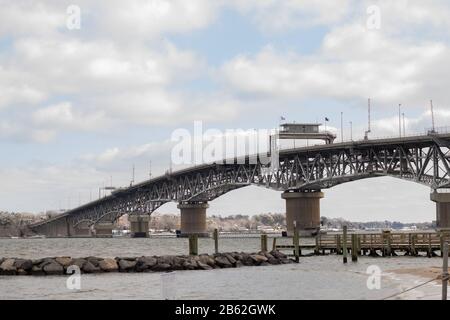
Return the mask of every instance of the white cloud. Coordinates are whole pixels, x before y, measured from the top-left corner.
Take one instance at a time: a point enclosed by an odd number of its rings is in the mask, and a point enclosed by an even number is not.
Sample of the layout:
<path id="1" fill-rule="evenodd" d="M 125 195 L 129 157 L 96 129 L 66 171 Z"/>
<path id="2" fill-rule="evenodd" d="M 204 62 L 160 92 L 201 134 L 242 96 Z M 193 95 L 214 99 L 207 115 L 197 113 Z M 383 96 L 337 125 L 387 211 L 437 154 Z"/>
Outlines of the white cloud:
<path id="1" fill-rule="evenodd" d="M 380 33 L 367 31 L 363 26 L 352 25 L 337 28 L 325 37 L 320 53 L 306 56 L 295 53 L 278 52 L 269 46 L 254 56 L 242 55 L 235 58 L 223 65 L 222 70 L 225 83 L 233 90 L 261 97 L 276 97 L 311 98 L 316 97 L 347 100 L 373 98 L 384 103 L 395 103 L 399 101 L 415 105 L 423 103 L 432 97 L 445 101 L 446 93 L 442 84 L 450 82 L 449 73 L 445 74 L 450 62 L 450 48 L 441 42 L 429 42 L 414 44 L 390 38 Z M 437 73 L 442 77 L 429 77 L 429 73 Z"/>
<path id="2" fill-rule="evenodd" d="M 0 11 L 0 36 L 27 36 L 31 34 L 40 35 L 45 35 L 54 34 L 58 28 L 65 26 L 66 16 L 65 6 L 59 1 L 42 2 L 29 0 L 15 1 L 2 0 L 0 3 L 1 10 Z"/>
<path id="3" fill-rule="evenodd" d="M 277 32 L 295 29 L 301 27 L 307 27 L 321 25 L 328 25 L 338 23 L 347 15 L 350 8 L 351 0 L 334 1 L 322 0 L 311 1 L 305 0 L 289 0 L 285 1 L 273 0 L 252 0 L 250 1 L 233 1 L 233 5 L 241 12 L 247 16 L 264 31 L 269 32 Z"/>

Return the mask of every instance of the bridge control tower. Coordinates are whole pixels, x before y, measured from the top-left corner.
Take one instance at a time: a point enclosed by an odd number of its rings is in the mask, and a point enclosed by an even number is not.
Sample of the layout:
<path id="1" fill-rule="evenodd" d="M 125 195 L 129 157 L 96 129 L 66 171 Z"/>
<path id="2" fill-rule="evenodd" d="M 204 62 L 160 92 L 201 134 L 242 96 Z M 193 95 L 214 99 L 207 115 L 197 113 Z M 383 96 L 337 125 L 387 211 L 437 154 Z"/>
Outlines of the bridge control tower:
<path id="1" fill-rule="evenodd" d="M 333 143 L 337 136 L 327 131 L 319 131 L 319 126 L 322 124 L 316 123 L 317 124 L 303 123 L 285 123 L 280 125 L 278 136 L 279 139 L 311 139 L 324 140 L 328 144 Z"/>

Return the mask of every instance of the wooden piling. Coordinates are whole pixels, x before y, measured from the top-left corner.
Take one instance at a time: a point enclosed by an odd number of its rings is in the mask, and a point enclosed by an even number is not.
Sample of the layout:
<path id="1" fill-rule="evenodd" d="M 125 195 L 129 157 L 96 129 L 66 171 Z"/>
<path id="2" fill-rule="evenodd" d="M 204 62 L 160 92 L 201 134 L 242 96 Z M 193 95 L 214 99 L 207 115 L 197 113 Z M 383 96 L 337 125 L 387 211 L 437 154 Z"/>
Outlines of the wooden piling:
<path id="1" fill-rule="evenodd" d="M 219 251 L 218 248 L 218 229 L 214 229 L 213 236 L 214 240 L 215 252 L 217 255 Z"/>
<path id="2" fill-rule="evenodd" d="M 299 261 L 300 250 L 299 247 L 299 232 L 296 225 L 296 221 L 294 221 L 294 230 L 293 240 L 294 250 L 295 262 L 298 263 Z"/>
<path id="3" fill-rule="evenodd" d="M 194 235 L 189 235 L 189 255 L 198 255 L 198 235 L 196 234 L 192 234 Z"/>
<path id="4" fill-rule="evenodd" d="M 352 234 L 351 237 L 351 242 L 352 246 L 351 250 L 352 260 L 353 262 L 357 262 L 358 258 L 358 247 L 357 238 L 357 234 Z"/>
<path id="5" fill-rule="evenodd" d="M 391 256 L 392 252 L 392 249 L 391 244 L 392 246 L 391 239 L 391 232 L 389 231 L 385 231 L 384 235 L 386 240 L 386 254 L 387 256 Z"/>
<path id="6" fill-rule="evenodd" d="M 342 241 L 343 247 L 343 263 L 347 263 L 347 231 L 347 227 L 345 224 L 343 227 L 343 243 Z"/>
<path id="7" fill-rule="evenodd" d="M 448 271 L 448 243 L 446 240 L 443 245 L 443 263 L 442 282 L 442 300 L 447 300 L 447 285 L 449 280 L 448 279 L 449 274 Z"/>
<path id="8" fill-rule="evenodd" d="M 411 241 L 410 246 L 410 251 L 412 256 L 416 256 L 417 254 L 416 247 L 415 243 L 416 245 L 416 236 L 415 234 L 411 234 L 410 237 Z"/>
<path id="9" fill-rule="evenodd" d="M 266 252 L 268 247 L 267 242 L 268 241 L 267 234 L 262 234 L 261 237 L 261 251 Z"/>
<path id="10" fill-rule="evenodd" d="M 427 255 L 428 257 L 432 257 L 433 255 L 431 241 L 431 233 L 429 233 L 428 236 L 428 246 Z"/>
<path id="11" fill-rule="evenodd" d="M 318 233 L 315 238 L 315 247 L 314 254 L 319 255 L 320 253 L 320 243 L 319 245 L 320 239 L 320 233 Z"/>
<path id="12" fill-rule="evenodd" d="M 276 242 L 277 238 L 275 236 L 273 239 L 272 250 L 275 251 L 276 249 Z"/>
<path id="13" fill-rule="evenodd" d="M 336 235 L 336 254 L 341 254 L 341 237 L 340 235 Z"/>

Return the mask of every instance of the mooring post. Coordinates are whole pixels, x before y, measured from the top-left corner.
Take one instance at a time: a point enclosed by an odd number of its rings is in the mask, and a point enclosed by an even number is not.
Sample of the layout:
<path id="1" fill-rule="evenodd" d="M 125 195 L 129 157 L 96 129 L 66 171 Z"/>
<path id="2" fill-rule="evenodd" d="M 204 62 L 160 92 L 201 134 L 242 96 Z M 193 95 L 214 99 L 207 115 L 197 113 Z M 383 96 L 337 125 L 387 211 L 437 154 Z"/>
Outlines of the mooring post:
<path id="1" fill-rule="evenodd" d="M 449 275 L 448 270 L 448 243 L 449 242 L 445 241 L 443 247 L 443 263 L 442 282 L 442 300 L 447 300 L 447 286 L 449 279 L 448 280 Z"/>
<path id="2" fill-rule="evenodd" d="M 345 224 L 343 227 L 343 259 L 343 263 L 347 263 L 347 231 L 347 227 Z"/>
<path id="3" fill-rule="evenodd" d="M 337 255 L 341 254 L 341 237 L 340 235 L 336 235 L 336 254 L 339 254 Z"/>
<path id="4" fill-rule="evenodd" d="M 267 250 L 267 246 L 268 248 L 267 243 L 268 245 L 267 240 L 268 242 L 267 234 L 262 234 L 261 237 L 261 251 L 266 252 Z"/>
<path id="5" fill-rule="evenodd" d="M 314 254 L 319 255 L 320 253 L 320 243 L 319 245 L 320 239 L 320 233 L 317 233 L 316 237 L 315 235 L 315 249 Z"/>
<path id="6" fill-rule="evenodd" d="M 214 229 L 213 236 L 214 240 L 215 252 L 217 255 L 219 251 L 218 248 L 218 229 L 216 229 L 218 228 Z"/>
<path id="7" fill-rule="evenodd" d="M 189 255 L 198 255 L 198 235 L 196 234 L 192 234 L 194 235 L 189 235 Z"/>
<path id="8" fill-rule="evenodd" d="M 432 250 L 431 237 L 431 233 L 428 233 L 428 246 L 427 255 L 428 257 L 432 257 L 433 255 Z"/>
<path id="9" fill-rule="evenodd" d="M 272 250 L 275 251 L 276 249 L 276 242 L 277 238 L 275 236 L 273 239 Z"/>
<path id="10" fill-rule="evenodd" d="M 357 238 L 357 234 L 352 234 L 351 236 L 352 250 L 351 248 L 352 260 L 353 262 L 357 262 L 358 258 L 358 247 Z"/>
<path id="11" fill-rule="evenodd" d="M 416 244 L 415 246 L 416 240 L 417 235 L 416 234 L 412 234 L 411 237 L 411 254 L 412 256 L 416 256 L 417 255 L 416 248 Z"/>
<path id="12" fill-rule="evenodd" d="M 298 263 L 299 263 L 299 257 L 300 253 L 299 248 L 299 230 L 298 232 L 296 221 L 294 221 L 294 234 L 293 238 L 295 262 Z"/>
<path id="13" fill-rule="evenodd" d="M 391 251 L 392 247 L 391 246 L 391 231 L 386 231 L 385 235 L 386 239 L 387 246 L 386 253 L 389 256 L 391 256 L 392 252 Z"/>

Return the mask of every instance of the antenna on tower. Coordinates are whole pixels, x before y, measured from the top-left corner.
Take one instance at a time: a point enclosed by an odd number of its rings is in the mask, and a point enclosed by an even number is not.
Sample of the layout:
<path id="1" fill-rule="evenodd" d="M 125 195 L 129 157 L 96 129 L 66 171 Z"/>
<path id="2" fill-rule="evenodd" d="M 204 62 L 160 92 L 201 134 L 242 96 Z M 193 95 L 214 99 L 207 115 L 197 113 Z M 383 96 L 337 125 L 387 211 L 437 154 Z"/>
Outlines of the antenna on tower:
<path id="1" fill-rule="evenodd" d="M 432 119 L 432 131 L 430 132 L 435 133 L 435 125 L 434 114 L 433 103 L 431 99 L 430 102 L 431 115 Z"/>
<path id="2" fill-rule="evenodd" d="M 131 186 L 134 184 L 135 180 L 135 164 L 133 164 L 132 169 L 132 179 L 130 183 L 130 187 Z"/>
<path id="3" fill-rule="evenodd" d="M 368 129 L 369 130 L 365 131 L 364 140 L 368 140 L 368 133 L 372 132 L 371 131 L 371 100 L 372 99 L 368 98 Z"/>

